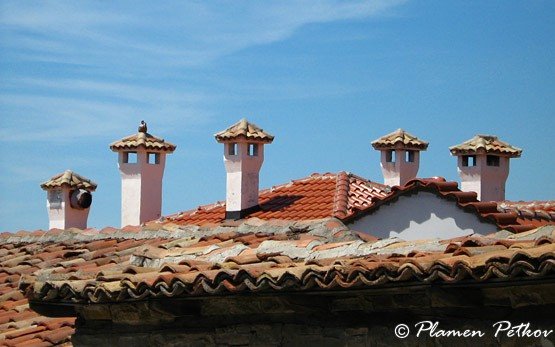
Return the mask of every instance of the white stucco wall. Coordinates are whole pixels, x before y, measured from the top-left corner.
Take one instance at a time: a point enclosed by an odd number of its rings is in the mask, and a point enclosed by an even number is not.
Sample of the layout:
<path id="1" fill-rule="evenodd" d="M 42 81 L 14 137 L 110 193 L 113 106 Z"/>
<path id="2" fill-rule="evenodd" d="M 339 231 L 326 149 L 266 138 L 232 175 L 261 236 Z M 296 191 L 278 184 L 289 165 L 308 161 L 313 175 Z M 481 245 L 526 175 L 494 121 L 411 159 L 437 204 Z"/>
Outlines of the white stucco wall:
<path id="1" fill-rule="evenodd" d="M 121 226 L 134 225 L 139 225 L 145 222 L 157 219 L 161 216 L 162 202 L 162 185 L 166 156 L 165 152 L 147 151 L 143 149 L 136 150 L 137 156 L 137 163 L 124 163 L 124 152 L 119 152 L 119 160 L 118 165 L 122 180 L 121 189 Z M 159 164 L 148 164 L 147 153 L 159 153 Z"/>
<path id="2" fill-rule="evenodd" d="M 231 143 L 226 143 L 224 147 L 224 164 L 227 172 L 226 179 L 226 211 L 240 211 L 258 205 L 259 191 L 259 174 L 264 158 L 264 144 L 258 142 L 258 154 L 255 156 L 248 156 L 248 144 L 257 142 L 245 141 L 237 141 L 237 153 L 230 156 L 228 147 Z"/>
<path id="3" fill-rule="evenodd" d="M 47 209 L 49 217 L 49 229 L 57 228 L 62 229 L 74 228 L 83 229 L 87 228 L 87 221 L 90 208 L 84 209 L 71 208 L 70 198 L 71 190 L 67 187 L 62 189 L 55 189 L 60 198 L 60 204 L 54 206 L 49 199 L 52 198 L 47 191 Z"/>
<path id="4" fill-rule="evenodd" d="M 479 201 L 500 201 L 505 200 L 505 186 L 509 173 L 509 158 L 503 156 L 499 157 L 499 166 L 487 166 L 487 155 L 483 154 L 481 155 L 476 155 L 476 166 L 463 166 L 463 156 L 458 156 L 458 172 L 461 178 L 461 190 L 466 191 L 473 191 L 477 193 Z"/>
<path id="5" fill-rule="evenodd" d="M 375 212 L 353 222 L 348 225 L 351 229 L 367 233 L 380 238 L 397 237 L 408 240 L 435 238 L 449 238 L 467 235 L 475 233 L 486 234 L 496 231 L 495 225 L 480 221 L 477 215 L 463 211 L 454 201 L 449 201 L 429 192 L 419 192 L 415 195 L 402 196 L 396 201 L 389 205 L 383 205 Z"/>

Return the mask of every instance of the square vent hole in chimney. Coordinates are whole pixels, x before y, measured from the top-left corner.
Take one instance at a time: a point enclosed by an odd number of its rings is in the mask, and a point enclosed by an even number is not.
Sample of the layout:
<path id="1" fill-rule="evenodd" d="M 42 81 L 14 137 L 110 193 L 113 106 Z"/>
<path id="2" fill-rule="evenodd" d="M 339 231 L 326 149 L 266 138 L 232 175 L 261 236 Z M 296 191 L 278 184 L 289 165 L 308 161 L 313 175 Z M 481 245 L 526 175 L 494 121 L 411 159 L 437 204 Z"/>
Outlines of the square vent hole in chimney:
<path id="1" fill-rule="evenodd" d="M 500 166 L 500 160 L 499 156 L 491 155 L 487 155 L 486 159 L 487 163 L 487 166 Z"/>
<path id="2" fill-rule="evenodd" d="M 251 156 L 258 156 L 258 144 L 249 144 L 248 149 L 248 155 Z"/>
<path id="3" fill-rule="evenodd" d="M 231 155 L 237 155 L 238 151 L 238 147 L 237 143 L 229 143 L 228 146 L 228 154 Z"/>
<path id="4" fill-rule="evenodd" d="M 127 152 L 123 154 L 123 163 L 136 164 L 137 162 L 137 153 L 135 152 Z"/>
<path id="5" fill-rule="evenodd" d="M 463 162 L 463 166 L 469 167 L 473 167 L 476 166 L 476 156 L 474 155 L 466 155 L 462 157 Z"/>
<path id="6" fill-rule="evenodd" d="M 405 162 L 414 162 L 414 151 L 410 150 L 406 150 L 405 153 Z"/>
<path id="7" fill-rule="evenodd" d="M 388 150 L 386 153 L 386 162 L 390 162 L 392 163 L 396 162 L 396 152 L 393 150 Z"/>
<path id="8" fill-rule="evenodd" d="M 148 153 L 148 164 L 159 164 L 160 162 L 160 157 L 159 153 Z"/>

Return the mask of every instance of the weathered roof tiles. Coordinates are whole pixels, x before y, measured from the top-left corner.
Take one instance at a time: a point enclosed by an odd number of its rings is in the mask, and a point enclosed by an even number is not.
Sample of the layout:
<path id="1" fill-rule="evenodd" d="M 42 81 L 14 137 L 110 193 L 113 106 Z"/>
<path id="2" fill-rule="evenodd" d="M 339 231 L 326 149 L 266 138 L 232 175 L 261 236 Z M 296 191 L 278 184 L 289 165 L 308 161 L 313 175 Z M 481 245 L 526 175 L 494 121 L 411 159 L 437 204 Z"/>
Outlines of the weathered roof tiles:
<path id="1" fill-rule="evenodd" d="M 71 189 L 85 189 L 91 191 L 96 190 L 97 184 L 90 180 L 70 170 L 67 170 L 62 173 L 56 175 L 47 181 L 41 184 L 41 188 L 45 190 L 55 188 L 60 188 L 65 186 Z"/>
<path id="2" fill-rule="evenodd" d="M 240 120 L 240 121 L 226 129 L 217 133 L 214 135 L 217 141 L 221 142 L 239 139 L 243 139 L 265 143 L 270 143 L 274 140 L 274 136 L 266 132 L 261 128 L 254 124 L 249 122 L 244 118 Z"/>
<path id="3" fill-rule="evenodd" d="M 142 122 L 140 127 L 138 133 L 128 136 L 120 140 L 114 142 L 110 144 L 110 148 L 112 151 L 129 150 L 135 150 L 142 148 L 149 150 L 162 151 L 171 153 L 175 150 L 177 146 L 163 139 L 147 133 L 146 123 Z"/>
<path id="4" fill-rule="evenodd" d="M 497 136 L 489 135 L 477 135 L 470 139 L 458 145 L 453 146 L 449 148 L 452 155 L 471 155 L 483 153 L 488 154 L 497 154 L 513 158 L 519 158 L 522 152 L 522 149 L 513 146 L 503 141 L 499 140 Z"/>
<path id="5" fill-rule="evenodd" d="M 428 142 L 423 141 L 419 139 L 415 136 L 409 133 L 402 129 L 398 129 L 391 133 L 381 137 L 371 142 L 372 146 L 377 150 L 388 149 L 394 149 L 398 147 L 406 149 L 426 150 L 428 146 Z"/>

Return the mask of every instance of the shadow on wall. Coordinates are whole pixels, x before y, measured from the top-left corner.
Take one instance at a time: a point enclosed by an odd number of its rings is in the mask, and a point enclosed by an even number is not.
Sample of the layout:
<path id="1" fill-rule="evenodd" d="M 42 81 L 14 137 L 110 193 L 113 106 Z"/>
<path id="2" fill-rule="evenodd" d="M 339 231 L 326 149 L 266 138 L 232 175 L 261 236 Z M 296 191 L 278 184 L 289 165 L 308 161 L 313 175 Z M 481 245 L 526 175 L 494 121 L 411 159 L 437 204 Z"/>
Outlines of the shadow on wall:
<path id="1" fill-rule="evenodd" d="M 389 205 L 383 205 L 376 211 L 354 222 L 350 227 L 355 230 L 361 230 L 379 238 L 399 237 L 405 240 L 411 240 L 433 238 L 448 238 L 468 235 L 473 233 L 486 234 L 495 231 L 495 225 L 483 222 L 473 213 L 464 211 L 456 205 L 456 202 L 441 198 L 431 192 L 419 192 L 413 195 L 400 196 L 398 200 Z"/>

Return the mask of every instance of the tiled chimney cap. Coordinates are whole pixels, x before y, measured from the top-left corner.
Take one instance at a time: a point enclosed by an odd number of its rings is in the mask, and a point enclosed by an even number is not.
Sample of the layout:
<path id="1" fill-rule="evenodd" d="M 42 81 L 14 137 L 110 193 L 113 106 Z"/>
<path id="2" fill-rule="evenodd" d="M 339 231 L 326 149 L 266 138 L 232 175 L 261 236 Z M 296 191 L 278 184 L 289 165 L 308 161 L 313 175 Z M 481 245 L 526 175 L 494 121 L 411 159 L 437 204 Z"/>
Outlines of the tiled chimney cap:
<path id="1" fill-rule="evenodd" d="M 240 121 L 226 129 L 217 133 L 214 135 L 217 141 L 221 143 L 242 138 L 253 141 L 265 143 L 270 143 L 274 140 L 274 136 L 266 132 L 261 128 L 254 124 L 249 122 L 244 118 L 240 120 Z"/>
<path id="2" fill-rule="evenodd" d="M 176 145 L 173 144 L 162 139 L 147 133 L 147 125 L 143 120 L 140 125 L 137 133 L 126 137 L 120 140 L 114 142 L 110 145 L 110 149 L 115 152 L 122 150 L 135 150 L 141 147 L 149 150 L 153 150 L 167 152 L 172 153 L 176 149 Z"/>
<path id="3" fill-rule="evenodd" d="M 58 174 L 54 176 L 49 180 L 41 184 L 41 188 L 44 190 L 61 187 L 65 185 L 72 189 L 84 189 L 90 191 L 94 191 L 98 185 L 91 180 L 69 170 L 66 170 L 65 172 Z"/>
<path id="4" fill-rule="evenodd" d="M 396 149 L 398 144 L 402 144 L 402 148 L 409 149 L 422 150 L 426 150 L 428 146 L 428 142 L 423 141 L 419 139 L 415 136 L 409 133 L 402 129 L 398 129 L 391 133 L 381 137 L 371 142 L 372 146 L 377 150 L 390 149 Z"/>
<path id="5" fill-rule="evenodd" d="M 498 136 L 488 135 L 479 135 L 481 134 L 475 136 L 471 139 L 460 144 L 449 148 L 452 155 L 456 156 L 461 155 L 471 155 L 484 153 L 487 154 L 496 154 L 513 158 L 517 158 L 521 156 L 522 150 L 498 139 Z"/>

